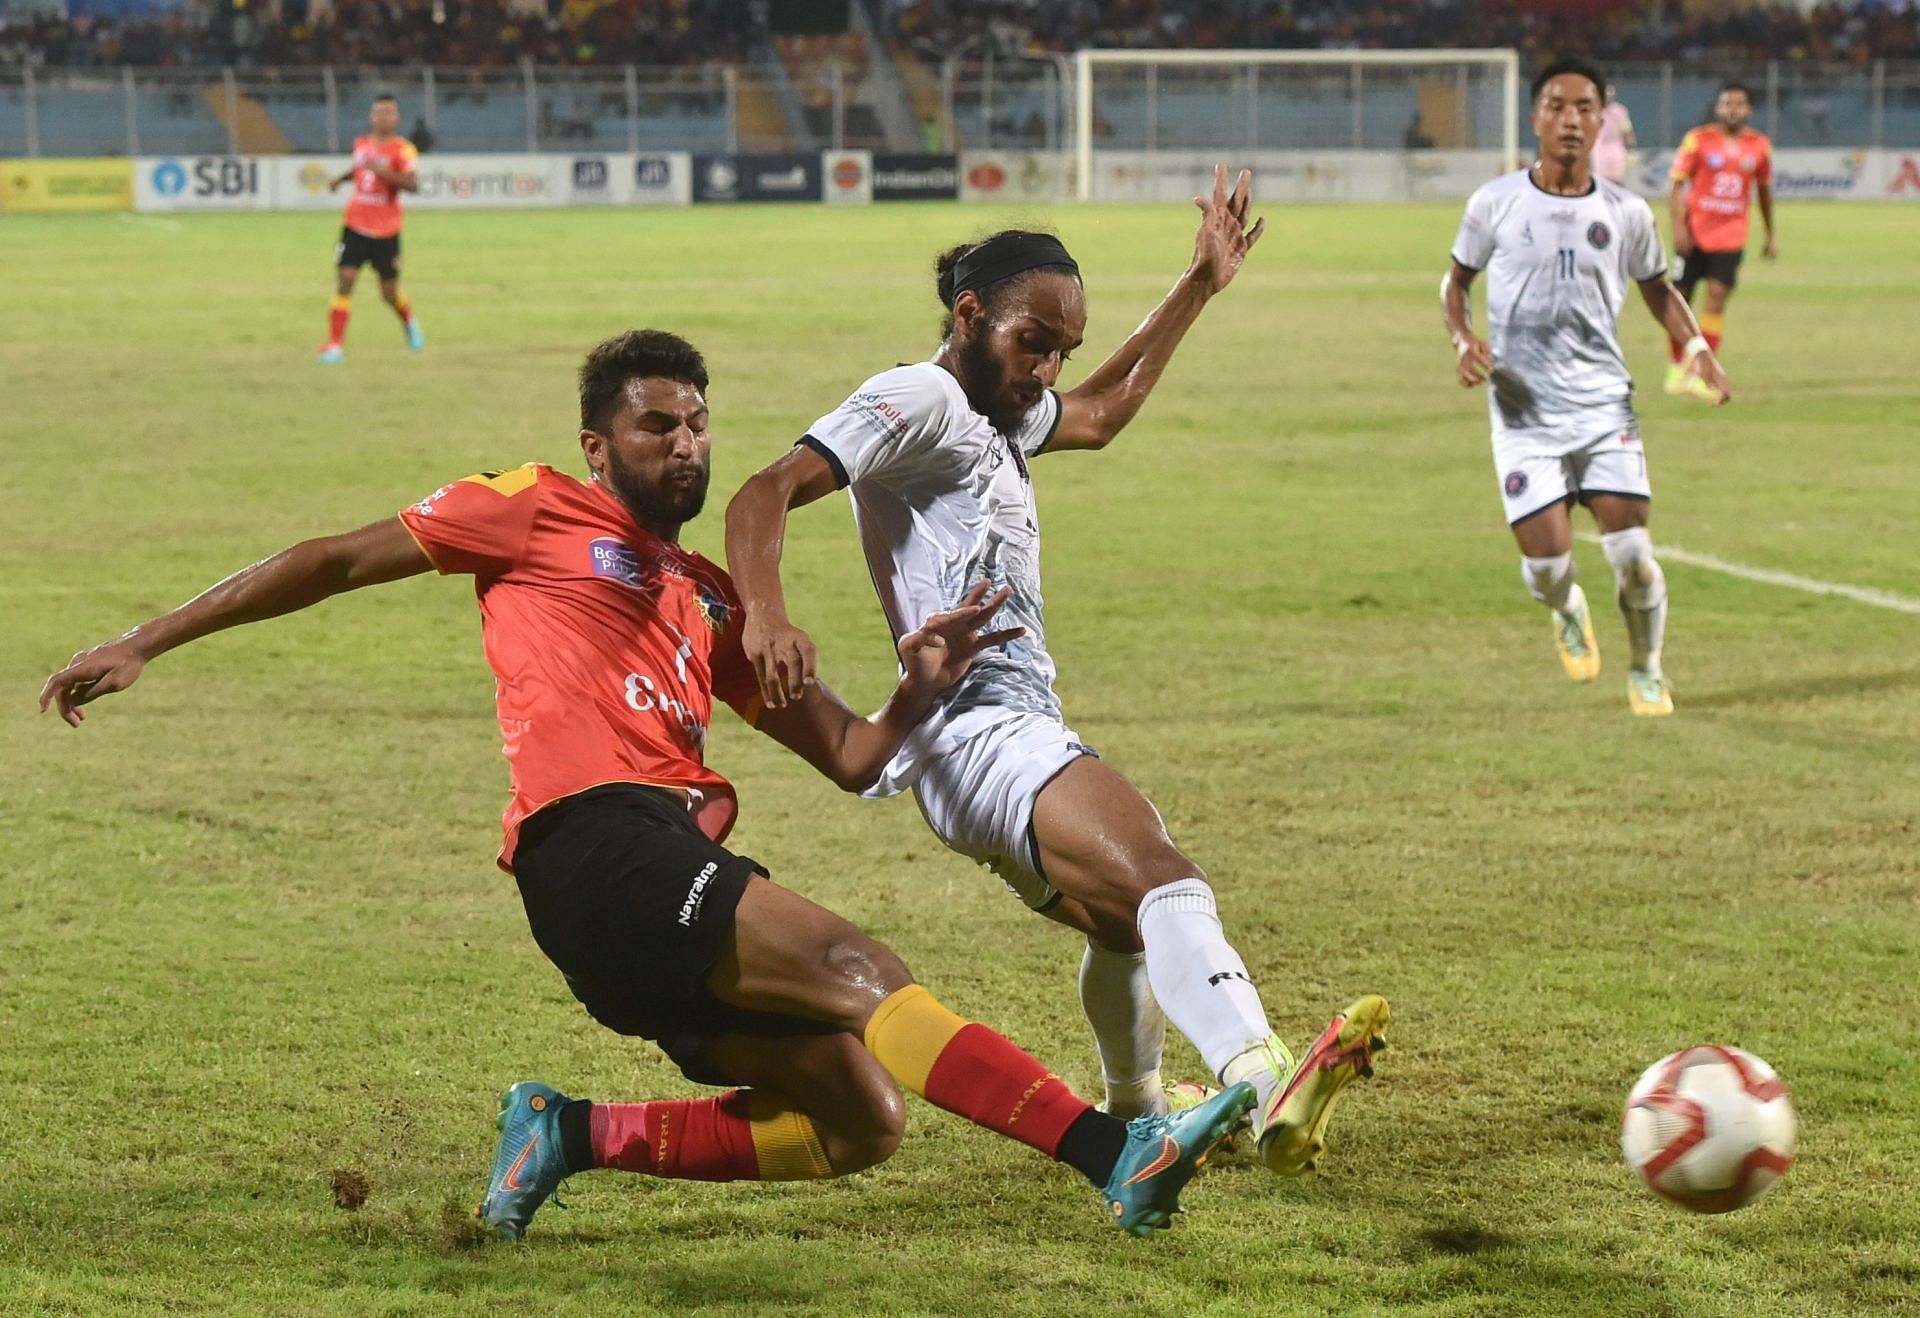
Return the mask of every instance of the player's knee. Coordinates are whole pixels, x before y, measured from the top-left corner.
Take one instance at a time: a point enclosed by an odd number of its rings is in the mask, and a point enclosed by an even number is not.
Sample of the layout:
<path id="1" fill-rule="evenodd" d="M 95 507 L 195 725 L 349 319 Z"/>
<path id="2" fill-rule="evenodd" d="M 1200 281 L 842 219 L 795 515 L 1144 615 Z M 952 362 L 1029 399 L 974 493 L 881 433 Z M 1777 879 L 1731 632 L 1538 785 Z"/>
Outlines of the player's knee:
<path id="1" fill-rule="evenodd" d="M 898 1091 L 890 1083 L 872 1087 L 857 1113 L 849 1113 L 841 1128 L 835 1131 L 834 1150 L 830 1159 L 836 1173 L 845 1174 L 866 1169 L 884 1162 L 896 1152 L 904 1136 L 906 1117 L 905 1105 Z"/>
<path id="2" fill-rule="evenodd" d="M 1623 602 L 1634 608 L 1648 608 L 1658 604 L 1665 594 L 1664 575 L 1652 552 L 1650 532 L 1644 527 L 1634 527 L 1606 533 L 1602 537 L 1603 549 L 1614 572 L 1618 594 Z"/>
<path id="3" fill-rule="evenodd" d="M 869 997 L 873 988 L 877 987 L 890 994 L 913 984 L 914 980 L 898 957 L 889 949 L 851 925 L 826 942 L 821 950 L 820 960 L 827 977 L 836 987 L 852 990 L 861 998 Z"/>
<path id="4" fill-rule="evenodd" d="M 1575 571 L 1571 551 L 1562 554 L 1542 557 L 1522 556 L 1522 577 L 1529 591 L 1536 600 L 1553 608 L 1564 608 L 1575 579 Z"/>

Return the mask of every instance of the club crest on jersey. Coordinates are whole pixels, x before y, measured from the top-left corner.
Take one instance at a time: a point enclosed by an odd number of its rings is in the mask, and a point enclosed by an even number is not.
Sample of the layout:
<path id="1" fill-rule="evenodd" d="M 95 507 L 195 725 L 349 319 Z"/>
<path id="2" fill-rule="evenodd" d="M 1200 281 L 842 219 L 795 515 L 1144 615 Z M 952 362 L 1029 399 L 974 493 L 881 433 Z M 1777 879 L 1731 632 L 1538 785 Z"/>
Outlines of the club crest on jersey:
<path id="1" fill-rule="evenodd" d="M 699 608 L 708 625 L 716 632 L 724 632 L 732 614 L 732 608 L 728 601 L 705 585 L 697 585 L 696 591 Z"/>
<path id="2" fill-rule="evenodd" d="M 633 550 L 621 541 L 611 538 L 598 538 L 590 543 L 591 564 L 594 575 L 611 578 L 635 589 L 644 589 L 646 584 L 639 560 Z"/>
<path id="3" fill-rule="evenodd" d="M 1605 250 L 1611 241 L 1611 232 L 1604 223 L 1596 221 L 1589 226 L 1586 236 L 1591 246 L 1598 250 Z"/>
<path id="4" fill-rule="evenodd" d="M 1707 163 L 1710 168 L 1718 169 L 1722 167 L 1724 163 L 1724 156 L 1718 152 L 1710 152 L 1706 158 Z"/>
<path id="5" fill-rule="evenodd" d="M 1515 470 L 1506 475 L 1503 483 L 1505 492 L 1509 498 L 1517 498 L 1524 494 L 1528 487 L 1529 482 L 1525 471 Z"/>

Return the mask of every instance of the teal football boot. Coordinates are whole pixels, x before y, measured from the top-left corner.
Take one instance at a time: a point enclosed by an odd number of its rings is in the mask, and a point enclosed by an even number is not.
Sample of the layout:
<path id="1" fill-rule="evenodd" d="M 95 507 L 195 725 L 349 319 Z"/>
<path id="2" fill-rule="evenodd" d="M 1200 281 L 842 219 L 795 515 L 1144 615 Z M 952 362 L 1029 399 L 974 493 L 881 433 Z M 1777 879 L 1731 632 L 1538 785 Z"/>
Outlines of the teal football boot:
<path id="1" fill-rule="evenodd" d="M 1116 1226 L 1139 1237 L 1170 1227 L 1172 1215 L 1181 1211 L 1177 1196 L 1215 1149 L 1245 1118 L 1258 1099 L 1251 1084 L 1239 1083 L 1208 1099 L 1168 1115 L 1139 1117 L 1128 1123 L 1128 1141 L 1102 1194 Z"/>
<path id="2" fill-rule="evenodd" d="M 563 1154 L 558 1114 L 570 1098 L 554 1088 L 534 1081 L 520 1081 L 501 1094 L 501 1112 L 496 1122 L 501 1133 L 485 1199 L 475 1213 L 501 1240 L 520 1240 L 536 1212 L 550 1197 L 559 1203 L 555 1192 L 568 1172 Z"/>

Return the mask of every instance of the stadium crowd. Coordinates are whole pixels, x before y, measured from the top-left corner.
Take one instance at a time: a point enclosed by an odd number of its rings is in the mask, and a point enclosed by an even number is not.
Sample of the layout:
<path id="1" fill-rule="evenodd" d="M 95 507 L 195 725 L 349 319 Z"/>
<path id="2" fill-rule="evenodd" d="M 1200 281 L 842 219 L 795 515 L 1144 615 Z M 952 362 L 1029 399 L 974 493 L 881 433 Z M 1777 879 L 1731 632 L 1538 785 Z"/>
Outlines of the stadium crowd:
<path id="1" fill-rule="evenodd" d="M 1807 14 L 1786 5 L 1752 5 L 1717 12 L 1654 18 L 1647 3 L 1617 0 L 1277 0 L 1069 0 L 891 0 L 891 29 L 928 62 L 937 63 L 959 48 L 991 49 L 1004 56 L 1098 48 L 1284 49 L 1515 48 L 1530 65 L 1574 52 L 1609 63 L 1643 60 L 1738 62 L 1789 59 L 1864 63 L 1877 58 L 1920 58 L 1920 6 L 1905 0 L 1827 0 Z"/>
<path id="2" fill-rule="evenodd" d="M 1086 46 L 1130 48 L 1345 48 L 1514 47 L 1532 64 L 1573 50 L 1608 63 L 1663 60 L 1719 63 L 1784 59 L 1863 64 L 1875 59 L 1920 58 L 1920 3 L 1907 0 L 1827 0 L 1807 13 L 1783 4 L 1657 18 L 1630 0 L 1244 0 L 879 0 L 886 28 L 926 61 L 937 64 L 956 52 L 993 50 L 1003 55 L 1074 50 Z M 245 6 L 195 5 L 158 16 L 120 20 L 84 14 L 0 16 L 0 66 L 385 65 L 511 65 L 527 57 L 540 64 L 681 64 L 745 60 L 752 26 L 750 0 L 555 0 L 532 12 L 499 0 L 338 0 L 323 17 L 310 18 L 304 3 L 287 4 L 274 19 Z"/>
<path id="3" fill-rule="evenodd" d="M 248 8 L 214 3 L 126 21 L 79 13 L 68 19 L 44 13 L 0 19 L 0 66 L 94 67 L 123 65 L 174 67 L 225 65 L 260 67 L 330 64 L 344 66 L 503 66 L 530 59 L 537 64 L 608 64 L 679 65 L 746 61 L 750 33 L 749 0 L 556 0 L 544 11 L 530 11 L 502 0 L 336 0 L 325 14 L 310 17 L 305 4 L 288 4 L 276 19 Z"/>

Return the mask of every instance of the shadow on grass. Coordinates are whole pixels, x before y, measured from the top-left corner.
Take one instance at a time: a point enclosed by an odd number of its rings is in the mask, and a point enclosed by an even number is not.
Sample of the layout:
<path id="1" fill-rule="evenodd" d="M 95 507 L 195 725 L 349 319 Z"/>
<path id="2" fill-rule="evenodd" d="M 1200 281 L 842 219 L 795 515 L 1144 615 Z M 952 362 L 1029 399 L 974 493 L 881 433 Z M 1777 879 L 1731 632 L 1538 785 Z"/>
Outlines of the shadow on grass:
<path id="1" fill-rule="evenodd" d="M 1876 694 L 1920 685 L 1920 668 L 1908 668 L 1871 674 L 1834 675 L 1800 678 L 1748 687 L 1723 690 L 1685 698 L 1685 706 L 1688 710 L 1753 707 L 1799 700 Z"/>

